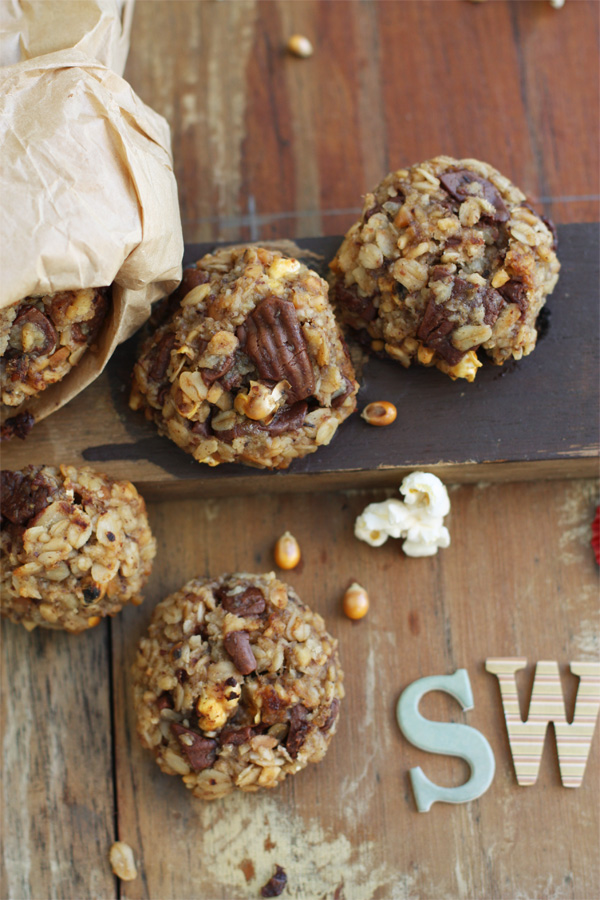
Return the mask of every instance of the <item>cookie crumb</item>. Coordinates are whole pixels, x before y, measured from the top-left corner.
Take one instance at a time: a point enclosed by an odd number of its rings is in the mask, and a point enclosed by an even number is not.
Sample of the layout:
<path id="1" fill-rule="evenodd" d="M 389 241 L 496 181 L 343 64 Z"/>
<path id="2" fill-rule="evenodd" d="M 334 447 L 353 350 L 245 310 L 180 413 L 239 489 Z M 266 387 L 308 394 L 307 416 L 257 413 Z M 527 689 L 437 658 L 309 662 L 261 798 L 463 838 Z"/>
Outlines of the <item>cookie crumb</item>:
<path id="1" fill-rule="evenodd" d="M 35 423 L 35 418 L 29 411 L 24 411 L 13 417 L 7 418 L 0 428 L 0 441 L 6 441 L 11 440 L 15 436 L 22 440 L 25 439 L 32 429 Z"/>
<path id="2" fill-rule="evenodd" d="M 123 881 L 131 881 L 138 877 L 132 848 L 126 842 L 117 841 L 110 847 L 109 857 L 110 863 L 114 874 Z"/>
<path id="3" fill-rule="evenodd" d="M 264 898 L 268 898 L 280 896 L 287 884 L 287 876 L 282 866 L 276 865 L 275 872 L 266 884 L 262 887 L 260 896 Z"/>

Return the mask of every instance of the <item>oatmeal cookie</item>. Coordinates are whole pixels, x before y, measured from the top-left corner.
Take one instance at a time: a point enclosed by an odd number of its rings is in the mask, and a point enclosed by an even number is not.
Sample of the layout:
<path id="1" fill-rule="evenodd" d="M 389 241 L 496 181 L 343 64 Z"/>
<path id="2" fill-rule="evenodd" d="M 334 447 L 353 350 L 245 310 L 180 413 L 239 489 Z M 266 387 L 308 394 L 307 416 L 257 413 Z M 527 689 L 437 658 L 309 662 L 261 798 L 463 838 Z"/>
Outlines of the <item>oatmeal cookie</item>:
<path id="1" fill-rule="evenodd" d="M 1 471 L 0 476 L 0 613 L 14 622 L 23 624 L 28 631 L 40 626 L 77 633 L 98 624 L 102 616 L 116 614 L 126 602 L 141 603 L 140 591 L 150 572 L 156 548 L 148 523 L 144 501 L 131 483 L 115 481 L 90 469 L 63 465 L 59 467 L 28 466 L 22 471 Z"/>
<path id="2" fill-rule="evenodd" d="M 383 351 L 407 367 L 414 361 L 427 366 L 433 365 L 453 378 L 473 380 L 480 363 L 476 352 L 481 346 L 496 365 L 501 365 L 511 357 L 519 359 L 533 350 L 537 339 L 536 318 L 557 281 L 559 269 L 554 226 L 534 213 L 522 192 L 490 165 L 473 159 L 459 160 L 444 156 L 389 174 L 365 199 L 362 217 L 349 230 L 332 263 L 332 300 L 342 320 L 358 332 L 377 351 Z"/>
<path id="3" fill-rule="evenodd" d="M 301 602 L 295 591 L 271 574 L 233 574 L 214 579 L 196 578 L 156 606 L 147 637 L 141 639 L 132 672 L 138 732 L 144 746 L 151 750 L 163 772 L 182 776 L 186 787 L 201 799 L 216 799 L 235 790 L 252 791 L 273 787 L 311 762 L 321 761 L 336 729 L 340 700 L 344 694 L 336 641 L 327 633 L 323 619 Z"/>
<path id="4" fill-rule="evenodd" d="M 358 387 L 351 362 L 328 300 L 326 282 L 300 262 L 275 251 L 251 247 L 233 247 L 208 254 L 191 269 L 186 269 L 181 287 L 163 306 L 164 321 L 144 343 L 136 367 L 130 405 L 135 409 L 143 408 L 160 430 L 197 459 L 212 466 L 229 462 L 241 462 L 258 467 L 286 468 L 294 458 L 301 457 L 330 442 L 340 423 L 355 410 Z"/>
<path id="5" fill-rule="evenodd" d="M 18 303 L 0 309 L 0 382 L 2 403 L 11 407 L 17 406 L 59 381 L 76 365 L 96 338 L 107 313 L 109 302 L 109 288 L 94 288 L 60 292 L 40 297 L 28 297 Z"/>

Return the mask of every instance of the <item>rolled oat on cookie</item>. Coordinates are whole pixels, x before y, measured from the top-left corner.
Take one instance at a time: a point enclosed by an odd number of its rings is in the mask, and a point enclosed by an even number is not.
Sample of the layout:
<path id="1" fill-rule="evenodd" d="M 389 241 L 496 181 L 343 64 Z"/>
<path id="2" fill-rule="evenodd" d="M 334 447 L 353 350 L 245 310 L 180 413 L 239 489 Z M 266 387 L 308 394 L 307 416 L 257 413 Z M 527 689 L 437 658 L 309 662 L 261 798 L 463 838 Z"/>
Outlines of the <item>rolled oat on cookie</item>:
<path id="1" fill-rule="evenodd" d="M 344 694 L 336 641 L 327 633 L 323 619 L 302 603 L 295 591 L 271 574 L 260 575 L 244 573 L 194 579 L 156 606 L 147 636 L 141 639 L 132 672 L 138 733 L 144 746 L 151 750 L 163 772 L 181 776 L 187 788 L 200 799 L 216 799 L 237 790 L 250 791 L 274 787 L 288 776 L 323 758 L 338 724 L 339 703 Z"/>
<path id="2" fill-rule="evenodd" d="M 144 500 L 128 481 L 116 481 L 89 468 L 61 467 L 29 466 L 22 471 L 1 471 L 0 478 L 0 614 L 31 631 L 37 626 L 78 633 L 98 624 L 103 616 L 116 614 L 127 602 L 142 603 L 141 590 L 150 573 L 156 547 L 148 522 Z"/>
<path id="3" fill-rule="evenodd" d="M 181 286 L 164 306 L 165 319 L 144 343 L 136 366 L 130 405 L 155 421 L 159 429 L 198 461 L 213 466 L 231 461 L 264 468 L 286 468 L 294 458 L 305 456 L 331 441 L 339 425 L 355 410 L 358 387 L 351 362 L 330 305 L 326 282 L 302 263 L 274 250 L 245 246 L 221 249 L 202 258 L 194 268 L 186 269 Z"/>
<path id="4" fill-rule="evenodd" d="M 365 199 L 362 218 L 350 228 L 332 263 L 332 300 L 341 320 L 358 332 L 375 351 L 384 351 L 407 368 L 413 362 L 440 369 L 451 377 L 472 381 L 481 365 L 476 352 L 482 347 L 496 365 L 530 354 L 537 344 L 536 318 L 557 281 L 559 271 L 554 226 L 529 207 L 525 195 L 493 167 L 477 160 L 442 156 L 389 174 Z"/>

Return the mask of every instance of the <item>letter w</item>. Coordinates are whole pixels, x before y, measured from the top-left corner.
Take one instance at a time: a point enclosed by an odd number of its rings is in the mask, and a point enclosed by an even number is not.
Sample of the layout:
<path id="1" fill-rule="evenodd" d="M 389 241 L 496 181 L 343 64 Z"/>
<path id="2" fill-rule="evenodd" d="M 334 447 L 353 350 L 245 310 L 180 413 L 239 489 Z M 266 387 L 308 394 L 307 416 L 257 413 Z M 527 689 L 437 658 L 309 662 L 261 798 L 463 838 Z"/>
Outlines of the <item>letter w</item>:
<path id="1" fill-rule="evenodd" d="M 554 723 L 562 786 L 576 788 L 582 783 L 600 705 L 600 662 L 570 662 L 571 673 L 580 676 L 572 724 L 567 723 L 564 701 L 557 661 L 541 661 L 537 663 L 528 716 L 525 722 L 521 719 L 515 673 L 527 666 L 527 660 L 522 658 L 498 658 L 486 660 L 486 669 L 498 677 L 510 745 L 518 784 L 523 786 L 536 784 L 548 722 Z"/>

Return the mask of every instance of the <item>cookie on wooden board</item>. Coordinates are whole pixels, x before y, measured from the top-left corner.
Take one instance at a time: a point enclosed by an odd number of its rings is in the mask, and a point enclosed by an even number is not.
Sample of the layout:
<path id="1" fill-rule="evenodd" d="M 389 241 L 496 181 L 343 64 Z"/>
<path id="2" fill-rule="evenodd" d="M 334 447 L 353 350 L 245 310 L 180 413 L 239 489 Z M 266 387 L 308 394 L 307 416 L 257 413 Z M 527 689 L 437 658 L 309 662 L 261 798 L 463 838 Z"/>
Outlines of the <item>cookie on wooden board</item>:
<path id="1" fill-rule="evenodd" d="M 149 527 L 144 500 L 130 482 L 113 480 L 86 467 L 78 468 L 63 465 L 59 467 L 29 466 L 22 471 L 1 471 L 0 476 L 0 614 L 30 630 L 38 626 L 78 633 L 98 624 L 103 616 L 116 614 L 127 602 L 142 603 L 140 592 L 149 575 L 156 550 L 156 544 Z"/>
<path id="2" fill-rule="evenodd" d="M 188 790 L 201 799 L 216 799 L 236 790 L 251 791 L 273 787 L 311 762 L 321 761 L 336 729 L 340 701 L 344 694 L 336 641 L 327 632 L 322 617 L 303 604 L 294 590 L 277 579 L 273 573 L 261 575 L 242 573 L 192 580 L 156 606 L 147 636 L 141 639 L 132 672 L 138 732 L 143 745 L 152 751 L 160 768 L 168 774 L 182 776 Z"/>
<path id="3" fill-rule="evenodd" d="M 537 344 L 536 318 L 557 281 L 559 270 L 554 227 L 527 204 L 525 195 L 493 167 L 477 160 L 440 157 L 389 174 L 365 199 L 361 219 L 350 228 L 332 263 L 332 300 L 341 319 L 360 334 L 373 350 L 384 352 L 407 367 L 413 362 L 436 367 L 453 378 L 473 380 L 480 365 L 476 352 L 482 347 L 496 365 L 530 354 Z"/>
<path id="4" fill-rule="evenodd" d="M 223 249 L 205 256 L 193 268 L 185 270 L 181 288 L 162 306 L 165 319 L 144 342 L 136 367 L 130 405 L 145 412 L 169 438 L 200 461 L 212 466 L 231 461 L 265 468 L 286 468 L 294 458 L 305 456 L 331 441 L 339 425 L 355 410 L 357 386 L 351 361 L 329 303 L 327 283 L 302 263 L 274 250 L 245 246 Z"/>

